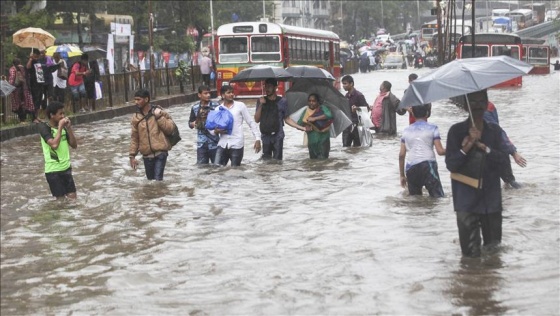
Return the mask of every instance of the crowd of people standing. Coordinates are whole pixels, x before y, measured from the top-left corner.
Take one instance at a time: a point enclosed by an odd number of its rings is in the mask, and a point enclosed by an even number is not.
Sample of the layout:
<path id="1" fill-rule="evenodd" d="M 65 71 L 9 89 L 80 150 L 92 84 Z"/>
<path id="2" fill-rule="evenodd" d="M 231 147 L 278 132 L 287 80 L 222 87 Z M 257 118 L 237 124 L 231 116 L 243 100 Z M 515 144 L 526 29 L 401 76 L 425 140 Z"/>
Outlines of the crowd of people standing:
<path id="1" fill-rule="evenodd" d="M 46 50 L 33 49 L 25 64 L 18 58 L 14 58 L 9 70 L 8 83 L 16 88 L 10 95 L 11 110 L 17 114 L 20 124 L 27 124 L 29 119 L 34 123 L 39 123 L 43 120 L 48 120 L 45 110 L 50 102 L 57 101 L 64 104 L 68 87 L 72 97 L 73 112 L 78 112 L 78 104 L 81 112 L 96 110 L 95 104 L 97 96 L 95 85 L 100 81 L 100 75 L 98 63 L 94 60 L 90 61 L 87 54 L 82 54 L 79 61 L 69 67 L 66 60 L 61 57 L 60 53 L 55 52 L 52 57 L 46 55 Z"/>

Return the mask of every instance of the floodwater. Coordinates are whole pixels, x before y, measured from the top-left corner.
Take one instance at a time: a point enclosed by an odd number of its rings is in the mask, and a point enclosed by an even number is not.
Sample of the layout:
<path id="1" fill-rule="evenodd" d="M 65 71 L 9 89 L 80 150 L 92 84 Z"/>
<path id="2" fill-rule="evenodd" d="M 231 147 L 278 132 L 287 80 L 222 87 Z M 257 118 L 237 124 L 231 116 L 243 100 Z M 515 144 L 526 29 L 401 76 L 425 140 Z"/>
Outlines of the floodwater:
<path id="1" fill-rule="evenodd" d="M 522 190 L 503 189 L 503 247 L 496 253 L 487 253 L 480 259 L 462 260 L 452 204 L 449 175 L 442 156 L 437 158 L 446 198 L 408 197 L 399 184 L 398 162 L 399 138 L 376 137 L 372 148 L 342 149 L 340 137 L 332 140 L 331 157 L 325 161 L 310 161 L 300 132 L 287 126 L 283 164 L 262 162 L 252 150 L 252 137 L 246 127 L 246 153 L 241 168 L 195 166 L 195 132 L 186 128 L 190 105 L 178 105 L 168 109 L 179 125 L 183 139 L 170 153 L 163 183 L 147 182 L 142 167 L 135 172 L 128 166 L 129 116 L 76 126 L 79 148 L 71 152 L 79 199 L 74 202 L 53 202 L 43 172 L 43 161 L 38 134 L 1 143 L 1 315 L 355 315 L 372 314 L 399 315 L 556 315 L 560 314 L 559 157 L 559 73 L 541 76 L 525 76 L 522 88 L 494 89 L 489 94 L 499 110 L 501 124 L 528 162 L 527 168 L 513 167 Z M 371 105 L 383 79 L 393 83 L 393 92 L 401 98 L 410 70 L 393 70 L 354 75 L 357 89 L 362 91 Z M 435 102 L 430 122 L 439 125 L 444 145 L 450 125 L 466 118 L 466 113 L 447 101 Z M 399 133 L 407 124 L 407 116 L 398 117 Z M 430 70 L 420 69 L 420 76 Z"/>

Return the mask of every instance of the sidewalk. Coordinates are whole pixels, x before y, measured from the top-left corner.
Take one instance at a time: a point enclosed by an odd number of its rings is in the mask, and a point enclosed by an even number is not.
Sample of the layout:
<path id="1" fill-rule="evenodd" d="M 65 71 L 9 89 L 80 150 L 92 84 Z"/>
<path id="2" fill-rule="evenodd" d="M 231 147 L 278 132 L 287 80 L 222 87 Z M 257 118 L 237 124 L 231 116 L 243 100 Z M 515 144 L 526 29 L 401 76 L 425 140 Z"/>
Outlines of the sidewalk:
<path id="1" fill-rule="evenodd" d="M 135 105 L 130 103 L 122 104 L 115 107 L 88 113 L 81 113 L 77 114 L 71 118 L 73 125 L 88 123 L 101 120 L 109 119 L 120 116 L 134 113 L 136 109 Z M 12 139 L 16 137 L 26 136 L 34 134 L 38 134 L 38 129 L 37 124 L 30 123 L 29 125 L 23 125 L 7 128 L 0 130 L 0 142 Z M 193 102 L 199 99 L 196 92 L 192 92 L 187 94 L 174 95 L 158 97 L 156 100 L 152 100 L 151 103 L 166 108 L 173 105 Z M 212 95 L 215 96 L 216 92 L 212 90 Z"/>

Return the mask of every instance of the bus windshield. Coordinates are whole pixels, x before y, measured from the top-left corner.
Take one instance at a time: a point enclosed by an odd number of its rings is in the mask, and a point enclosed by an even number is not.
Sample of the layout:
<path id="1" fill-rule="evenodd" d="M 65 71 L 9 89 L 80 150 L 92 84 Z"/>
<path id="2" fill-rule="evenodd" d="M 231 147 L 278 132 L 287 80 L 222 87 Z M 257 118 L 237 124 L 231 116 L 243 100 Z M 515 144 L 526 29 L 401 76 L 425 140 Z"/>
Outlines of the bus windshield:
<path id="1" fill-rule="evenodd" d="M 268 62 L 276 62 L 281 61 L 280 44 L 280 36 L 251 36 L 251 61 Z"/>
<path id="2" fill-rule="evenodd" d="M 436 32 L 437 32 L 437 28 L 422 28 L 421 33 L 421 37 L 424 39 L 431 39 Z"/>
<path id="3" fill-rule="evenodd" d="M 221 37 L 219 41 L 219 63 L 233 63 L 248 62 L 249 58 L 247 41 L 248 43 L 248 39 L 245 35 L 245 37 Z"/>

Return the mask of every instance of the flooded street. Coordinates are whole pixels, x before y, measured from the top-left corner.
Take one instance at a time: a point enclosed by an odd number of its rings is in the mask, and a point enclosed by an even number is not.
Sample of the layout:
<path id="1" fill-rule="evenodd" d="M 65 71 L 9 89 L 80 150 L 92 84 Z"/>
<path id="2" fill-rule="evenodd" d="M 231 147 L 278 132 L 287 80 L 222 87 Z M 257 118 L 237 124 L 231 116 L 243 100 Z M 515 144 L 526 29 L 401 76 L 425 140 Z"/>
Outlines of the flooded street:
<path id="1" fill-rule="evenodd" d="M 1 143 L 1 315 L 352 315 L 373 314 L 396 315 L 558 315 L 560 311 L 560 143 L 559 72 L 547 75 L 523 77 L 523 87 L 489 90 L 489 96 L 499 111 L 500 123 L 529 164 L 526 168 L 512 167 L 517 179 L 523 186 L 522 190 L 503 189 L 503 246 L 500 252 L 483 256 L 480 260 L 462 260 L 452 203 L 450 178 L 442 156 L 437 158 L 446 198 L 407 197 L 399 182 L 398 157 L 400 142 L 399 137 L 375 137 L 372 148 L 343 148 L 341 137 L 331 140 L 331 155 L 327 161 L 309 161 L 301 132 L 287 126 L 283 164 L 262 162 L 252 150 L 253 138 L 245 124 L 245 155 L 241 168 L 196 166 L 195 131 L 186 127 L 191 104 L 174 106 L 169 109 L 180 129 L 183 140 L 170 151 L 163 183 L 147 182 L 142 165 L 132 172 L 128 159 L 130 116 L 75 126 L 79 147 L 71 152 L 78 197 L 77 202 L 54 202 L 45 179 L 39 134 Z M 411 71 L 423 75 L 431 69 L 379 71 L 353 75 L 357 86 L 371 105 L 383 80 L 391 81 L 394 94 L 401 99 Z M 446 100 L 434 103 L 430 120 L 439 126 L 444 146 L 450 125 L 465 119 L 467 114 Z M 408 116 L 397 116 L 398 136 L 408 124 Z"/>

